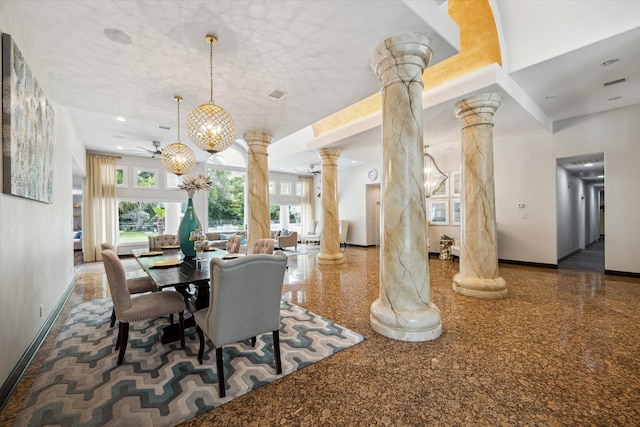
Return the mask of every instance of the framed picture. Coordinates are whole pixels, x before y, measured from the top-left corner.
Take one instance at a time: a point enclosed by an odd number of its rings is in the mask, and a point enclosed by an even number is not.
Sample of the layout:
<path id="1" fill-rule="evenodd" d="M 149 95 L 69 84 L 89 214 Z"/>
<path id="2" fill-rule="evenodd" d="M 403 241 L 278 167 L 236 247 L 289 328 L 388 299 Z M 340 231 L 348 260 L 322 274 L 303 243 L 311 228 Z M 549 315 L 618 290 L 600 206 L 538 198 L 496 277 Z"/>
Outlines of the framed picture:
<path id="1" fill-rule="evenodd" d="M 134 188 L 157 189 L 158 187 L 158 182 L 159 178 L 158 173 L 158 169 L 147 168 L 143 168 L 136 167 L 134 170 Z"/>
<path id="2" fill-rule="evenodd" d="M 38 82 L 33 75 L 21 52 L 9 34 L 2 34 L 2 119 L 3 193 L 47 203 L 53 203 L 54 164 L 53 160 L 54 110 L 46 98 Z"/>
<path id="3" fill-rule="evenodd" d="M 455 226 L 459 226 L 461 223 L 461 204 L 460 199 L 450 199 L 451 211 L 451 225 Z"/>
<path id="4" fill-rule="evenodd" d="M 128 186 L 128 180 L 127 167 L 118 165 L 116 167 L 116 187 L 119 188 L 127 188 Z"/>
<path id="5" fill-rule="evenodd" d="M 461 172 L 459 171 L 455 171 L 450 174 L 450 178 L 451 182 L 450 186 L 451 192 L 451 197 L 460 197 L 461 195 Z"/>
<path id="6" fill-rule="evenodd" d="M 448 197 L 449 195 L 449 185 L 450 177 L 443 182 L 443 183 L 439 189 L 435 192 L 433 194 L 431 197 L 437 198 L 440 197 Z"/>
<path id="7" fill-rule="evenodd" d="M 428 208 L 428 212 L 429 224 L 434 225 L 449 225 L 449 200 L 429 200 Z"/>

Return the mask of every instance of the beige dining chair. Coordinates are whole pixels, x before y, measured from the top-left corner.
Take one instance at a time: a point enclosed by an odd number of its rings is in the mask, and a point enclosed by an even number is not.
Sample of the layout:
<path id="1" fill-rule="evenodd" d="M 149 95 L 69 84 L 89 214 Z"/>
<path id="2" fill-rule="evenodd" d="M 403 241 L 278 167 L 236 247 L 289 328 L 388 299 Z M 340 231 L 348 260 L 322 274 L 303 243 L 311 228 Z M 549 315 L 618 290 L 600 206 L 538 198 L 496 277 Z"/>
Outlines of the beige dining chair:
<path id="1" fill-rule="evenodd" d="M 255 241 L 253 249 L 253 254 L 273 254 L 274 250 L 275 242 L 272 238 L 263 238 Z"/>
<path id="2" fill-rule="evenodd" d="M 234 236 L 230 236 L 227 242 L 226 247 L 227 252 L 232 253 L 239 253 L 240 248 L 241 244 L 242 236 L 238 235 L 232 235 Z"/>
<path id="3" fill-rule="evenodd" d="M 117 366 L 122 363 L 128 341 L 129 323 L 149 319 L 154 319 L 179 312 L 179 325 L 181 348 L 185 347 L 184 328 L 184 313 L 186 306 L 184 299 L 177 291 L 152 292 L 132 299 L 127 285 L 126 274 L 121 261 L 113 250 L 104 250 L 102 254 L 103 261 L 116 316 L 119 323 L 119 331 L 115 349 L 119 351 Z"/>
<path id="4" fill-rule="evenodd" d="M 210 284 L 209 307 L 198 311 L 194 315 L 200 342 L 198 361 L 202 363 L 205 345 L 204 334 L 211 340 L 215 348 L 219 390 L 219 397 L 225 397 L 225 385 L 223 361 L 223 346 L 250 338 L 253 346 L 257 336 L 268 332 L 272 333 L 277 375 L 282 373 L 279 339 L 280 319 L 280 306 L 287 256 L 278 250 L 274 255 L 254 254 L 228 261 L 213 257 L 210 262 Z"/>
<path id="5" fill-rule="evenodd" d="M 140 277 L 128 278 L 126 281 L 128 290 L 130 294 L 138 294 L 150 292 L 154 292 L 158 290 L 151 278 L 145 275 Z M 115 246 L 109 243 L 103 242 L 101 246 L 102 251 L 107 250 L 111 250 L 115 253 L 116 251 Z M 112 309 L 110 327 L 114 326 L 116 321 L 115 308 Z M 173 324 L 173 319 L 171 319 L 171 320 Z"/>
<path id="6" fill-rule="evenodd" d="M 177 236 L 173 234 L 162 234 L 164 235 L 148 236 L 149 246 L 150 251 L 156 250 L 160 250 L 166 246 L 174 246 L 179 245 L 179 242 Z"/>

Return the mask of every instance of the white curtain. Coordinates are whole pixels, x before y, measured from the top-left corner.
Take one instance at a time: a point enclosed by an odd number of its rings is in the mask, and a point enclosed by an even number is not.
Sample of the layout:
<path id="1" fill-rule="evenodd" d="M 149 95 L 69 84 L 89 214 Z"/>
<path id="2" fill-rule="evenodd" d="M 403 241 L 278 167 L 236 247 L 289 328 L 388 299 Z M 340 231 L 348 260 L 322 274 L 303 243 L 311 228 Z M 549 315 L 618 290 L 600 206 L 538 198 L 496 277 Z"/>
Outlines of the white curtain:
<path id="1" fill-rule="evenodd" d="M 104 242 L 115 244 L 118 230 L 117 219 L 116 178 L 116 158 L 102 155 L 87 154 L 87 174 L 86 187 L 83 195 L 84 199 L 84 217 L 83 246 L 85 262 L 102 261 L 100 244 Z"/>
<path id="2" fill-rule="evenodd" d="M 314 184 L 313 177 L 300 177 L 302 185 L 301 210 L 301 237 L 313 233 L 314 229 L 315 213 L 315 209 Z"/>

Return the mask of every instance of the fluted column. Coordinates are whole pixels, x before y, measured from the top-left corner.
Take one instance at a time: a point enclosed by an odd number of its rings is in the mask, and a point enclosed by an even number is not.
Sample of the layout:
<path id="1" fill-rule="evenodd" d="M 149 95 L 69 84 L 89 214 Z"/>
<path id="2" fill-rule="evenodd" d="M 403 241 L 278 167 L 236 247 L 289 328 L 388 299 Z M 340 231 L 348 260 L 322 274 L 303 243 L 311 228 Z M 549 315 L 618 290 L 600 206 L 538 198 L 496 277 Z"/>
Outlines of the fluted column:
<path id="1" fill-rule="evenodd" d="M 248 193 L 248 210 L 247 253 L 252 253 L 255 241 L 261 238 L 266 238 L 270 237 L 270 214 L 269 191 L 268 158 L 267 148 L 271 141 L 271 137 L 267 133 L 259 131 L 245 132 L 243 136 L 248 145 L 248 164 L 247 171 Z"/>
<path id="2" fill-rule="evenodd" d="M 375 331 L 390 338 L 407 341 L 423 341 L 435 339 L 441 335 L 442 329 L 440 310 L 431 302 L 427 245 L 426 204 L 424 181 L 422 100 L 422 74 L 431 59 L 431 41 L 426 35 L 411 33 L 389 38 L 377 48 L 372 66 L 382 81 L 382 130 L 383 164 L 381 180 L 381 202 L 382 236 L 380 250 L 380 286 L 379 297 L 372 303 L 370 313 L 370 324 Z"/>
<path id="3" fill-rule="evenodd" d="M 499 276 L 498 263 L 497 235 L 495 217 L 495 203 L 492 122 L 493 115 L 502 102 L 498 94 L 487 93 L 463 100 L 456 104 L 455 115 L 461 121 L 462 143 L 461 180 L 461 214 L 463 219 L 461 223 L 460 272 L 453 277 L 453 290 L 465 295 L 483 298 L 500 298 L 507 295 L 506 281 Z"/>
<path id="4" fill-rule="evenodd" d="M 320 252 L 317 256 L 317 260 L 318 264 L 340 264 L 344 263 L 344 254 L 340 251 L 339 232 L 339 215 L 337 195 L 337 162 L 341 151 L 338 149 L 328 148 L 324 148 L 319 151 L 322 162 L 322 175 L 321 196 L 323 216 L 322 217 L 322 235 L 320 241 Z"/>

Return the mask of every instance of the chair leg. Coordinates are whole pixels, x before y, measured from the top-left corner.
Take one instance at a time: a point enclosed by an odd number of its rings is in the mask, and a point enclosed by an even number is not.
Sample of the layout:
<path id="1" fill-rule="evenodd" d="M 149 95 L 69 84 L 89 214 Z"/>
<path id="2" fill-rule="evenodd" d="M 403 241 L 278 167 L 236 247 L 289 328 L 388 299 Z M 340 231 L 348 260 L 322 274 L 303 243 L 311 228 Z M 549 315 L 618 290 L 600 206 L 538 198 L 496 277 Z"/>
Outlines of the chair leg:
<path id="1" fill-rule="evenodd" d="M 110 327 L 113 327 L 115 325 L 116 317 L 115 312 L 115 308 L 112 309 L 111 318 Z"/>
<path id="2" fill-rule="evenodd" d="M 118 339 L 119 353 L 117 362 L 117 366 L 121 364 L 124 358 L 125 353 L 128 340 L 129 323 L 120 321 L 119 324 L 119 334 Z"/>
<path id="3" fill-rule="evenodd" d="M 170 324 L 173 325 L 174 323 L 174 315 L 175 314 L 171 313 L 169 318 L 170 320 Z"/>
<path id="4" fill-rule="evenodd" d="M 185 335 L 184 331 L 185 327 L 184 322 L 184 312 L 180 312 L 179 315 L 179 322 L 180 338 L 181 348 L 184 349 L 185 347 Z"/>
<path id="5" fill-rule="evenodd" d="M 200 327 L 200 326 L 196 325 L 197 335 L 198 333 L 200 344 L 198 354 L 198 360 L 201 365 L 203 361 L 204 345 L 204 336 L 203 331 Z"/>
<path id="6" fill-rule="evenodd" d="M 281 357 L 280 349 L 279 336 L 279 330 L 274 330 L 273 332 L 272 330 L 273 339 L 274 353 L 276 361 L 277 374 L 281 374 L 282 372 Z"/>
<path id="7" fill-rule="evenodd" d="M 222 353 L 224 348 L 220 347 L 216 349 L 216 354 L 217 370 L 219 386 L 219 397 L 224 398 L 226 394 L 225 389 L 224 371 Z"/>
<path id="8" fill-rule="evenodd" d="M 251 339 L 251 343 L 252 347 L 255 347 L 256 343 L 256 336 L 253 336 Z"/>

